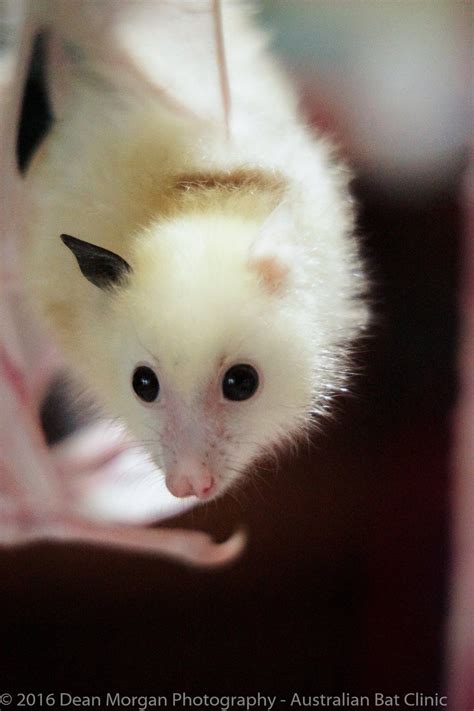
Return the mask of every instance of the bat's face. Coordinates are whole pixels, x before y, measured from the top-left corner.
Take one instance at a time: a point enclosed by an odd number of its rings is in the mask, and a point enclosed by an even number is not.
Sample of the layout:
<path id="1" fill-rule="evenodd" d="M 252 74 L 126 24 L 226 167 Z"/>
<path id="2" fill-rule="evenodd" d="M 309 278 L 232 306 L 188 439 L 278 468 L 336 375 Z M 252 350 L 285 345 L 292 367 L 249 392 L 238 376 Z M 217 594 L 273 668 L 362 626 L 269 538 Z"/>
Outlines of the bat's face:
<path id="1" fill-rule="evenodd" d="M 174 224 L 143 241 L 133 259 L 133 267 L 106 254 L 100 273 L 86 274 L 94 255 L 82 260 L 82 272 L 102 288 L 115 267 L 117 288 L 103 297 L 111 300 L 105 319 L 95 324 L 100 340 L 93 376 L 112 413 L 125 421 L 133 434 L 144 444 L 159 467 L 163 469 L 169 490 L 178 497 L 195 495 L 204 500 L 217 496 L 238 479 L 255 459 L 301 429 L 308 420 L 312 397 L 312 363 L 307 351 L 306 324 L 303 317 L 278 290 L 278 281 L 286 276 L 284 266 L 268 256 L 249 261 L 248 248 L 253 235 L 243 235 L 249 224 L 230 224 L 224 220 L 193 222 L 191 239 L 187 221 Z M 78 245 L 68 244 L 77 256 Z"/>

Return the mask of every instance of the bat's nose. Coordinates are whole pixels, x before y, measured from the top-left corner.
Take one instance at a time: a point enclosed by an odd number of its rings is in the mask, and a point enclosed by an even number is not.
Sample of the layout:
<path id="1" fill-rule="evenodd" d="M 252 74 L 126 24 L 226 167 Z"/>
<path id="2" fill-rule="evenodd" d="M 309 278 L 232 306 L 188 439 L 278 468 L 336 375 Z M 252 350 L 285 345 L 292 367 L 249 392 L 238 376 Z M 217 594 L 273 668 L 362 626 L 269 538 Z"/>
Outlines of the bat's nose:
<path id="1" fill-rule="evenodd" d="M 166 478 L 166 483 L 169 490 L 174 496 L 181 498 L 194 495 L 203 500 L 208 498 L 216 491 L 216 484 L 213 476 L 208 470 L 202 470 L 195 472 L 183 473 L 171 471 Z"/>

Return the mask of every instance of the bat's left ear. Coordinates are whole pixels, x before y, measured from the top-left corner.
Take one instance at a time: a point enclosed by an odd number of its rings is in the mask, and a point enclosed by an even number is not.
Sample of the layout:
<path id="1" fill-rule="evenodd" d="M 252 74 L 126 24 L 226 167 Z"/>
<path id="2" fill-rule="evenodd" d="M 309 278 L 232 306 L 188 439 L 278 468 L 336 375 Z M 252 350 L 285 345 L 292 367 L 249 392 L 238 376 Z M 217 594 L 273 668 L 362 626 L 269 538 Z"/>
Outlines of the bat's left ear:
<path id="1" fill-rule="evenodd" d="M 93 284 L 98 287 L 106 290 L 125 283 L 132 270 L 129 264 L 120 256 L 106 249 L 62 233 L 61 238 L 64 243 L 73 253 L 77 261 L 82 274 Z"/>
<path id="2" fill-rule="evenodd" d="M 282 203 L 271 213 L 262 225 L 258 235 L 250 250 L 249 261 L 250 268 L 256 272 L 262 285 L 268 292 L 276 294 L 281 293 L 287 285 L 294 257 L 294 249 L 292 245 L 292 234 L 295 228 L 294 218 L 290 206 L 286 203 Z"/>

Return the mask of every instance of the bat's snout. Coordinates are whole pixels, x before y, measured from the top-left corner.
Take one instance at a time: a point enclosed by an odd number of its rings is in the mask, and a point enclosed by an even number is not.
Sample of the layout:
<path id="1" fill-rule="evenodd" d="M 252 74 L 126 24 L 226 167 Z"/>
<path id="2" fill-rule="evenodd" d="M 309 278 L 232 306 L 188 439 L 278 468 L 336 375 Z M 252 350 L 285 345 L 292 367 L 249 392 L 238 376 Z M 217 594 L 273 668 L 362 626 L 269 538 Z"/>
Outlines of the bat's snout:
<path id="1" fill-rule="evenodd" d="M 217 489 L 216 479 L 208 469 L 188 459 L 183 461 L 166 474 L 166 484 L 170 492 L 175 496 L 181 498 L 187 497 L 193 495 L 203 500 L 210 499 Z"/>

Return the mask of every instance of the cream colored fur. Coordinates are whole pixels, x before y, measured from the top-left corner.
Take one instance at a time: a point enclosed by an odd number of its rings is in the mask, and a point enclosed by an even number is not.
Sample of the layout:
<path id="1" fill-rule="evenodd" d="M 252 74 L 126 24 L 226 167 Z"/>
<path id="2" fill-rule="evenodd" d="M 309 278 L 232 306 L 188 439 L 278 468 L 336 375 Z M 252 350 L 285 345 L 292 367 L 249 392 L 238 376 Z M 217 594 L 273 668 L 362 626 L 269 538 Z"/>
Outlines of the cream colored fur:
<path id="1" fill-rule="evenodd" d="M 348 171 L 334 160 L 329 142 L 312 134 L 299 116 L 293 92 L 266 50 L 261 35 L 250 26 L 244 12 L 229 6 L 224 15 L 232 102 L 230 137 L 220 127 L 177 115 L 152 96 L 128 96 L 87 77 L 78 78 L 65 117 L 55 127 L 28 177 L 31 197 L 27 274 L 34 300 L 54 330 L 73 369 L 78 372 L 110 414 L 123 419 L 166 472 L 182 459 L 197 458 L 213 471 L 221 492 L 260 454 L 297 435 L 309 425 L 313 413 L 324 413 L 330 397 L 346 384 L 350 344 L 367 322 L 367 311 L 361 296 L 366 286 L 353 233 L 353 208 L 347 189 Z M 129 283 L 110 294 L 89 283 L 80 272 L 73 254 L 59 240 L 62 232 L 117 252 L 133 269 Z M 253 363 L 262 377 L 258 395 L 242 403 L 223 400 L 220 381 L 228 366 L 237 363 Z M 133 369 L 142 362 L 155 368 L 161 384 L 160 401 L 147 405 L 136 398 L 131 385 Z M 249 172 L 249 184 L 208 187 L 174 186 L 181 175 L 229 175 L 236 171 Z M 195 90 L 205 96 L 206 79 L 189 83 L 188 92 Z"/>

